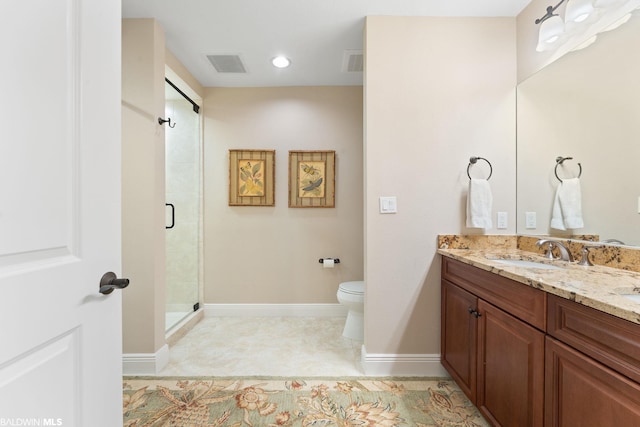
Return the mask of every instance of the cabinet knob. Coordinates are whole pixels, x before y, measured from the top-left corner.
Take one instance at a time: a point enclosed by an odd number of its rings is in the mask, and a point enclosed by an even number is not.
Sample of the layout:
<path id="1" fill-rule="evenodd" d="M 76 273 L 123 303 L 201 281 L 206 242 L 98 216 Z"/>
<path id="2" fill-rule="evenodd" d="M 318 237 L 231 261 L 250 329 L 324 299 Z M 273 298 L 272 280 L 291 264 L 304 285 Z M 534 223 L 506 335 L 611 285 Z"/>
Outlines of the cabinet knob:
<path id="1" fill-rule="evenodd" d="M 468 310 L 469 313 L 473 315 L 477 318 L 481 316 L 481 314 L 475 309 L 471 307 L 469 307 Z"/>

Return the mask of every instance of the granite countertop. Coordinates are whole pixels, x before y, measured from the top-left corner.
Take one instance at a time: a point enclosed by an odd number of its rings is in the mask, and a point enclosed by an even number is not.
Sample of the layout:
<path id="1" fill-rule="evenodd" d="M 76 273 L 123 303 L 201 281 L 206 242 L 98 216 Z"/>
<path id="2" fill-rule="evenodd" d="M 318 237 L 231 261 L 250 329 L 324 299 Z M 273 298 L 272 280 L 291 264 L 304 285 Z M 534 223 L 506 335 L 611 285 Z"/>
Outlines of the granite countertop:
<path id="1" fill-rule="evenodd" d="M 602 266 L 583 266 L 559 260 L 549 260 L 533 252 L 511 249 L 438 249 L 438 253 L 442 255 L 539 289 L 632 322 L 640 325 L 640 303 L 624 297 L 620 294 L 640 294 L 640 273 Z M 499 259 L 527 260 L 562 267 L 558 269 L 546 269 L 508 265 L 498 262 Z"/>

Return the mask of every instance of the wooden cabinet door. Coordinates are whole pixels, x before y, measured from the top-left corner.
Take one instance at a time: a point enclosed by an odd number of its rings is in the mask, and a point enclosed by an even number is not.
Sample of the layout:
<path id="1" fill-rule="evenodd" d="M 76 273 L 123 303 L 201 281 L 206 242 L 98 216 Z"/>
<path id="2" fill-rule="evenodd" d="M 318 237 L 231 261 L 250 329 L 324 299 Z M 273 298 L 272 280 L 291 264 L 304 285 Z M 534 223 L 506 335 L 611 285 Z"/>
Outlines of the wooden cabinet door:
<path id="1" fill-rule="evenodd" d="M 476 401 L 476 349 L 477 321 L 470 311 L 475 311 L 477 307 L 477 298 L 472 294 L 443 279 L 442 283 L 441 332 L 441 346 L 442 358 L 441 362 L 472 402 Z"/>
<path id="2" fill-rule="evenodd" d="M 543 425 L 544 409 L 544 333 L 532 327 L 483 300 L 479 300 L 478 336 L 477 397 L 476 405 L 484 416 L 495 426 L 514 427 L 538 427 Z"/>
<path id="3" fill-rule="evenodd" d="M 553 337 L 638 383 L 640 383 L 640 325 L 631 322 L 566 299 L 553 295 L 548 295 L 548 321 L 547 333 Z"/>
<path id="4" fill-rule="evenodd" d="M 545 399 L 545 427 L 597 426 L 634 427 L 640 426 L 640 385 L 623 376 L 592 359 L 552 338 L 547 337 L 546 348 Z"/>

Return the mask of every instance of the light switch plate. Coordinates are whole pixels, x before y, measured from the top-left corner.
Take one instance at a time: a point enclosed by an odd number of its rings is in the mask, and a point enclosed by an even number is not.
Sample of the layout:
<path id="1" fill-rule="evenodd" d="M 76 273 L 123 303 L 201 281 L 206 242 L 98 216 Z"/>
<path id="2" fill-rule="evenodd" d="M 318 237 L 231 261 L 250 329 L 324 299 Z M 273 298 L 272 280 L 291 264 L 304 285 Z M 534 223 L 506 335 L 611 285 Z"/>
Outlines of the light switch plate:
<path id="1" fill-rule="evenodd" d="M 388 196 L 379 198 L 380 208 L 380 213 L 385 214 L 397 213 L 397 198 L 394 196 Z"/>
<path id="2" fill-rule="evenodd" d="M 526 212 L 525 215 L 525 228 L 528 229 L 534 229 L 537 227 L 536 212 Z"/>
<path id="3" fill-rule="evenodd" d="M 506 212 L 497 212 L 497 228 L 500 229 L 504 229 L 508 228 L 508 213 Z"/>

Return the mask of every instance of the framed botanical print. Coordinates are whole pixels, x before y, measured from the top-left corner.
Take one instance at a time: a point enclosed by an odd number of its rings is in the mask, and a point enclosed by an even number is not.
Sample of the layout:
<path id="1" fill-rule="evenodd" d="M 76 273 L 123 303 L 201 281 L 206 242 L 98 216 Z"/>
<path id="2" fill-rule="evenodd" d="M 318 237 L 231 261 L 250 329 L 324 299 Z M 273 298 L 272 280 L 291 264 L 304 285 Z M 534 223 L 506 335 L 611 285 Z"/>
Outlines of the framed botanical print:
<path id="1" fill-rule="evenodd" d="M 275 150 L 248 150 L 229 150 L 229 206 L 275 206 Z"/>
<path id="2" fill-rule="evenodd" d="M 335 208 L 335 170 L 336 164 L 335 151 L 289 151 L 289 208 Z"/>

